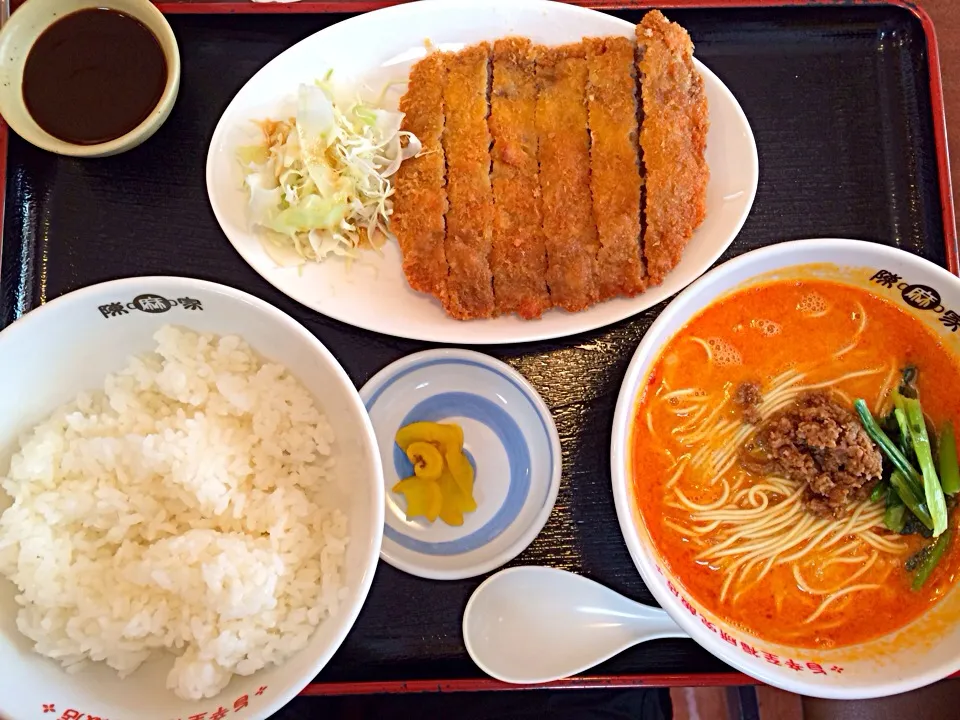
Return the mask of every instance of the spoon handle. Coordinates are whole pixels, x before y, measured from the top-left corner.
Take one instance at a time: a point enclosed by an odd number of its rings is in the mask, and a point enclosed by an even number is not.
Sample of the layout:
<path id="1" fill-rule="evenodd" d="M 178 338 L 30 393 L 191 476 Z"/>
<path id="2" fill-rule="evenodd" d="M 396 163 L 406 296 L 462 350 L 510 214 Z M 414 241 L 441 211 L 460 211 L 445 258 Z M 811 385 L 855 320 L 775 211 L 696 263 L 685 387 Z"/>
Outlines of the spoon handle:
<path id="1" fill-rule="evenodd" d="M 662 609 L 636 603 L 631 616 L 631 622 L 635 628 L 635 635 L 637 642 L 665 638 L 686 638 L 690 636 Z"/>

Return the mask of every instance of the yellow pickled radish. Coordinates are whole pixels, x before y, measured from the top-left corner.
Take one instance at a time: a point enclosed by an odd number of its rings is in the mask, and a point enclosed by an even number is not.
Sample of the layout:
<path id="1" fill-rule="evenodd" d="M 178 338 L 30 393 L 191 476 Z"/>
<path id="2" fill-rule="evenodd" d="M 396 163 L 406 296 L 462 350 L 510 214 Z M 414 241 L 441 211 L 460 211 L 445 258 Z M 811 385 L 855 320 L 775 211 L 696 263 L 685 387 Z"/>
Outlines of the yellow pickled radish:
<path id="1" fill-rule="evenodd" d="M 445 454 L 445 458 L 447 465 L 459 489 L 466 495 L 472 497 L 473 486 L 474 482 L 474 473 L 473 468 L 462 449 L 458 449 L 454 451 L 448 450 Z"/>
<path id="2" fill-rule="evenodd" d="M 459 425 L 452 423 L 440 424 L 449 435 L 449 445 L 450 445 L 462 450 L 464 442 L 464 437 L 462 429 Z"/>
<path id="3" fill-rule="evenodd" d="M 475 499 L 471 493 L 463 493 L 461 490 L 460 494 L 461 498 L 461 508 L 464 513 L 470 513 L 476 511 L 478 506 Z"/>
<path id="4" fill-rule="evenodd" d="M 439 480 L 439 487 L 443 499 L 439 515 L 442 520 L 449 525 L 454 526 L 459 526 L 463 524 L 463 517 L 462 498 L 458 487 L 453 477 L 449 471 L 444 471 Z"/>
<path id="5" fill-rule="evenodd" d="M 458 507 L 464 513 L 468 513 L 473 512 L 477 509 L 477 505 L 471 491 L 465 492 L 459 482 L 458 482 L 454 473 L 448 471 L 453 483 L 453 488 L 448 492 L 453 496 Z M 471 480 L 472 478 L 472 467 L 471 469 Z M 466 463 L 469 468 L 469 463 Z"/>
<path id="6" fill-rule="evenodd" d="M 474 470 L 463 450 L 463 431 L 458 425 L 451 423 L 436 423 L 423 421 L 409 424 L 398 430 L 395 440 L 413 465 L 414 475 L 401 481 L 394 486 L 393 491 L 404 495 L 406 502 L 406 514 L 408 519 L 421 515 L 432 523 L 439 517 L 450 526 L 461 526 L 464 521 L 464 513 L 475 512 L 477 505 L 472 493 L 474 482 Z"/>
<path id="7" fill-rule="evenodd" d="M 424 422 L 414 422 L 399 429 L 395 438 L 396 443 L 402 450 L 406 451 L 411 443 L 419 441 L 427 442 L 439 445 L 441 450 L 445 452 L 451 448 L 462 449 L 463 441 L 463 433 L 461 428 L 454 424 L 437 423 L 422 421 Z"/>
<path id="8" fill-rule="evenodd" d="M 408 519 L 418 516 L 424 516 L 430 523 L 434 522 L 440 513 L 443 502 L 443 497 L 439 486 L 435 480 L 427 480 L 414 475 L 399 482 L 393 487 L 393 491 L 403 495 L 406 501 L 406 514 Z"/>
<path id="9" fill-rule="evenodd" d="M 406 455 L 413 465 L 416 476 L 427 480 L 435 480 L 439 479 L 444 469 L 444 459 L 439 449 L 431 443 L 423 441 L 414 441 L 406 448 Z"/>

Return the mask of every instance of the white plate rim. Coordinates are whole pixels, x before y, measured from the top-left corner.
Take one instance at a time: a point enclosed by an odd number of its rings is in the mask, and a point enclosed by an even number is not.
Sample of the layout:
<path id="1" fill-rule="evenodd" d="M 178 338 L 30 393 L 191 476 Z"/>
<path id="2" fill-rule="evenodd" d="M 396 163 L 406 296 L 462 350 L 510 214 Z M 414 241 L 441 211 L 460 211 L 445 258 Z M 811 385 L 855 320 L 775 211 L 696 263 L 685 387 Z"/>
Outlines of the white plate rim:
<path id="1" fill-rule="evenodd" d="M 289 288 L 290 284 L 276 268 L 263 268 L 259 245 L 248 241 L 249 233 L 239 238 L 228 232 L 225 214 L 215 197 L 217 156 L 231 127 L 230 120 L 246 88 L 283 61 L 285 55 L 312 43 L 336 28 L 339 33 L 368 21 L 372 15 L 402 25 L 405 18 L 429 12 L 433 6 L 458 4 L 466 11 L 488 12 L 495 5 L 527 6 L 545 12 L 569 13 L 573 17 L 603 15 L 612 27 L 633 28 L 634 24 L 596 10 L 549 0 L 418 0 L 364 13 L 322 29 L 288 48 L 270 60 L 244 84 L 223 111 L 209 142 L 205 171 L 207 194 L 214 215 L 226 238 L 251 269 L 280 292 L 316 313 L 359 329 L 399 338 L 448 344 L 481 345 L 497 345 L 534 342 L 563 338 L 609 326 L 638 314 L 672 297 L 709 270 L 736 239 L 752 210 L 759 184 L 759 157 L 752 127 L 737 99 L 723 82 L 695 56 L 694 64 L 705 80 L 723 97 L 745 131 L 750 156 L 741 158 L 749 184 L 748 195 L 741 213 L 724 241 L 714 244 L 678 287 L 666 292 L 661 284 L 633 298 L 617 298 L 594 305 L 581 312 L 566 314 L 559 328 L 543 330 L 543 324 L 535 320 L 500 326 L 493 325 L 512 316 L 464 322 L 445 317 L 423 329 L 407 330 L 401 323 L 378 320 L 371 321 L 329 308 L 320 309 L 319 302 Z M 564 312 L 556 309 L 547 312 Z"/>
<path id="2" fill-rule="evenodd" d="M 359 393 L 364 405 L 389 380 L 409 367 L 427 360 L 468 360 L 503 374 L 513 381 L 534 407 L 544 423 L 551 451 L 553 468 L 544 504 L 527 528 L 512 545 L 489 559 L 465 564 L 459 568 L 439 569 L 430 565 L 430 556 L 406 548 L 402 557 L 392 552 L 394 542 L 384 534 L 381 543 L 380 556 L 385 562 L 399 570 L 418 577 L 434 580 L 460 580 L 482 575 L 501 567 L 515 558 L 527 548 L 540 533 L 551 515 L 558 495 L 562 474 L 562 449 L 560 439 L 552 413 L 538 392 L 524 376 L 509 365 L 484 353 L 456 348 L 439 348 L 414 353 L 403 357 L 380 370 L 364 384 Z M 464 555 L 483 552 L 481 547 Z M 407 560 L 408 557 L 427 561 Z M 458 555 L 445 556 L 451 558 Z"/>

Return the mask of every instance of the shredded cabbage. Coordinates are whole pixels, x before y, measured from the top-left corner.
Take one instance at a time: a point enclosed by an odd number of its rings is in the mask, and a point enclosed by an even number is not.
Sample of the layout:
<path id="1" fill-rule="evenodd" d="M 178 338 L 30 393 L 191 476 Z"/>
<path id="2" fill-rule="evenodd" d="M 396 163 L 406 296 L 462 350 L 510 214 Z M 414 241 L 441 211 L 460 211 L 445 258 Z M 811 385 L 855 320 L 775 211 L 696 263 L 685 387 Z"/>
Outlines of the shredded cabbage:
<path id="1" fill-rule="evenodd" d="M 403 113 L 387 111 L 358 100 L 345 107 L 336 103 L 329 75 L 312 85 L 304 84 L 298 88 L 296 117 L 283 121 L 269 119 L 256 122 L 262 132 L 261 144 L 239 147 L 237 157 L 244 170 L 244 187 L 249 197 L 249 211 L 252 224 L 265 231 L 259 234 L 267 252 L 276 262 L 285 265 L 324 260 L 331 255 L 354 258 L 363 247 L 379 248 L 393 238 L 387 222 L 392 210 L 392 185 L 390 179 L 403 161 L 420 153 L 421 143 L 413 134 L 400 130 Z"/>

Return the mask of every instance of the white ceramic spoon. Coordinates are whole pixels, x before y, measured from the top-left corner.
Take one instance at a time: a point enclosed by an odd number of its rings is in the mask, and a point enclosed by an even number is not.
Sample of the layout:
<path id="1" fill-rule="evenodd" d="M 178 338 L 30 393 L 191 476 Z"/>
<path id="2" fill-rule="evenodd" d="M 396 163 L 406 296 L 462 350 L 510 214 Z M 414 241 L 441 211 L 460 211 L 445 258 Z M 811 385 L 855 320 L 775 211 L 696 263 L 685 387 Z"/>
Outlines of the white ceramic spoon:
<path id="1" fill-rule="evenodd" d="M 577 674 L 639 643 L 654 639 L 689 636 L 662 610 L 637 603 L 601 585 L 575 574 L 554 568 L 529 566 L 508 569 L 491 576 L 475 590 L 465 609 L 463 627 L 465 645 L 474 662 L 487 674 L 502 681 L 517 684 L 545 683 Z"/>

